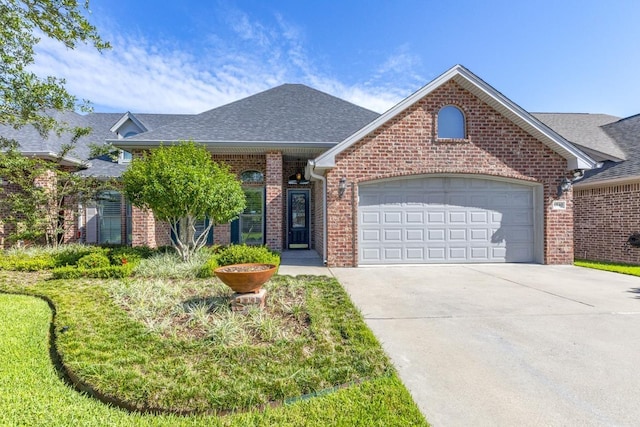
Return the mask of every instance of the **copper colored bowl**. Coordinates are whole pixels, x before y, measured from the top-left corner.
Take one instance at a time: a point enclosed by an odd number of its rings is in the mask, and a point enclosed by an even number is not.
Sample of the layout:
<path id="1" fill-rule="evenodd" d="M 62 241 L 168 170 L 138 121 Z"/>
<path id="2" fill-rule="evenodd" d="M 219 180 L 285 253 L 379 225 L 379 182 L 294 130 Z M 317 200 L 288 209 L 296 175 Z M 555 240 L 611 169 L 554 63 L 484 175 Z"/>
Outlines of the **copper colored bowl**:
<path id="1" fill-rule="evenodd" d="M 259 292 L 263 284 L 269 280 L 277 270 L 277 266 L 272 264 L 250 263 L 245 264 L 236 264 L 219 267 L 214 270 L 215 275 L 224 283 L 231 288 L 234 292 L 239 293 Z"/>

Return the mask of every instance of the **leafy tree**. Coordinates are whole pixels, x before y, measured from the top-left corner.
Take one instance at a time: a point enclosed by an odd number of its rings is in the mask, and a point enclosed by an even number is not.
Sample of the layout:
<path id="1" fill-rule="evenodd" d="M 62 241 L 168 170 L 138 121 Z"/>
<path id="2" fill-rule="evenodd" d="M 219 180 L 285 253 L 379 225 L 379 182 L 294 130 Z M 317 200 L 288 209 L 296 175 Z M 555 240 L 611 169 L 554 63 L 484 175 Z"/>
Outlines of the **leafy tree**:
<path id="1" fill-rule="evenodd" d="M 88 177 L 82 177 L 75 173 L 81 167 L 62 166 L 55 162 L 23 156 L 15 145 L 4 152 L 0 152 L 0 176 L 8 183 L 0 188 L 0 198 L 8 211 L 8 215 L 1 220 L 9 230 L 9 240 L 43 241 L 50 246 L 56 246 L 61 243 L 63 238 L 75 224 L 74 205 L 94 199 L 99 192 L 113 187 L 115 183 Z"/>
<path id="2" fill-rule="evenodd" d="M 142 158 L 134 159 L 122 178 L 124 193 L 133 205 L 139 208 L 151 210 L 157 220 L 168 222 L 175 237 L 172 243 L 184 261 L 188 261 L 193 253 L 205 245 L 207 235 L 213 225 L 226 223 L 237 217 L 245 208 L 246 200 L 239 180 L 230 172 L 226 166 L 215 163 L 206 149 L 191 142 L 182 142 L 177 145 L 163 146 L 148 153 Z M 196 238 L 195 222 L 208 217 L 210 221 L 203 233 Z"/>
<path id="3" fill-rule="evenodd" d="M 42 78 L 27 70 L 28 66 L 34 63 L 34 47 L 40 40 L 39 36 L 46 36 L 61 42 L 72 50 L 79 42 L 90 43 L 99 50 L 110 48 L 109 44 L 101 39 L 94 26 L 89 23 L 83 12 L 87 11 L 90 3 L 86 0 L 81 6 L 77 0 L 0 0 L 0 124 L 19 128 L 26 125 L 34 125 L 44 138 L 52 129 L 59 133 L 64 129 L 64 124 L 57 123 L 55 119 L 46 113 L 49 109 L 62 110 L 73 110 L 77 106 L 87 106 L 86 101 L 79 105 L 76 97 L 68 93 L 64 86 L 65 80 L 51 76 Z"/>

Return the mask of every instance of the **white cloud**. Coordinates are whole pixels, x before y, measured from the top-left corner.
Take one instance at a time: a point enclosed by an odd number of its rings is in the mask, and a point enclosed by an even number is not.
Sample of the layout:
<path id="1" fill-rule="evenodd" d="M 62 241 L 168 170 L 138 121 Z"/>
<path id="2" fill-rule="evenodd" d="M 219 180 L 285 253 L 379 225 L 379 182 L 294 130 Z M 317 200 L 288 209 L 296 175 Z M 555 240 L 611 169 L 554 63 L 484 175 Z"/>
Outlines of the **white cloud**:
<path id="1" fill-rule="evenodd" d="M 407 47 L 402 47 L 377 68 L 377 72 L 360 83 L 346 84 L 324 72 L 306 52 L 303 30 L 289 23 L 281 16 L 275 16 L 276 24 L 270 27 L 263 23 L 251 20 L 244 12 L 235 11 L 228 23 L 236 39 L 223 39 L 214 33 L 208 36 L 206 45 L 197 47 L 159 42 L 153 42 L 138 36 L 127 35 L 121 32 L 115 37 L 104 37 L 112 42 L 113 49 L 100 53 L 88 46 L 80 46 L 71 51 L 59 43 L 43 37 L 37 49 L 36 62 L 32 70 L 41 76 L 50 75 L 66 78 L 68 90 L 81 99 L 90 99 L 101 110 L 168 113 L 198 113 L 233 101 L 283 83 L 292 82 L 303 83 L 378 112 L 384 111 L 414 90 L 416 76 L 412 69 L 418 63 Z"/>

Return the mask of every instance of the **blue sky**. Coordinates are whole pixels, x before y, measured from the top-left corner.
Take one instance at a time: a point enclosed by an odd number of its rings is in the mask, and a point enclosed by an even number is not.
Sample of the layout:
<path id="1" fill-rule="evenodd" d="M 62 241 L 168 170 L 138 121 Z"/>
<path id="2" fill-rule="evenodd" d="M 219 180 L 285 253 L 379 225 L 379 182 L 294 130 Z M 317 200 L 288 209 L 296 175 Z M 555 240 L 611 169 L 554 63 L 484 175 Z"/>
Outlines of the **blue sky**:
<path id="1" fill-rule="evenodd" d="M 462 64 L 519 105 L 531 112 L 590 112 L 627 116 L 640 113 L 640 48 L 640 2 L 634 0 L 476 1 L 451 1 L 411 0 L 241 1 L 91 0 L 91 20 L 115 48 L 102 54 L 82 46 L 72 51 L 46 39 L 41 42 L 34 71 L 67 78 L 67 88 L 79 98 L 92 100 L 96 111 L 112 111 L 197 113 L 284 83 L 303 83 L 381 113 L 457 63 Z"/>

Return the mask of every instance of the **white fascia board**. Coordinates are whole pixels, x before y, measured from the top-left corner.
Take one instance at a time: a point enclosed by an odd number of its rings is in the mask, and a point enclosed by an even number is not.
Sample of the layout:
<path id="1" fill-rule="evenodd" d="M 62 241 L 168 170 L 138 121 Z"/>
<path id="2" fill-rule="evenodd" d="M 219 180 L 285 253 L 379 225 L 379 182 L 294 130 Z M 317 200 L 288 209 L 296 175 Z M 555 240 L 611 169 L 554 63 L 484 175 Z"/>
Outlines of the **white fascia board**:
<path id="1" fill-rule="evenodd" d="M 127 111 L 110 129 L 111 132 L 116 132 L 125 124 L 127 120 L 131 120 L 142 132 L 147 132 L 148 130 L 144 124 L 131 113 Z"/>
<path id="2" fill-rule="evenodd" d="M 355 133 L 333 148 L 324 153 L 315 160 L 316 167 L 325 168 L 335 167 L 335 157 L 355 143 L 385 124 L 397 115 L 425 97 L 451 79 L 462 79 L 470 84 L 466 89 L 478 96 L 479 93 L 487 95 L 491 101 L 492 107 L 501 112 L 510 112 L 514 116 L 540 133 L 547 139 L 546 144 L 568 160 L 568 170 L 577 169 L 590 169 L 596 166 L 596 161 L 514 103 L 474 74 L 461 65 L 456 65 L 414 93 L 397 104 L 372 122 Z"/>

